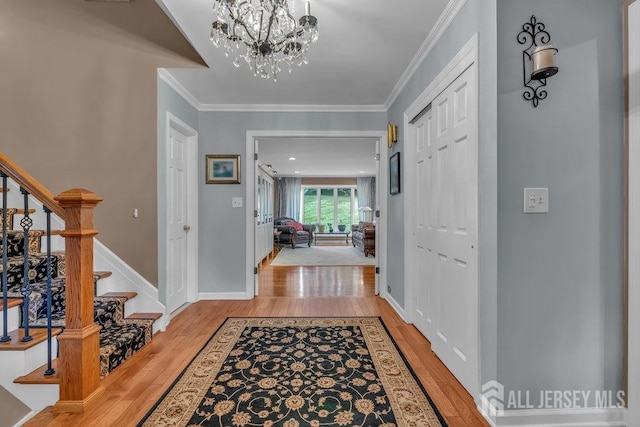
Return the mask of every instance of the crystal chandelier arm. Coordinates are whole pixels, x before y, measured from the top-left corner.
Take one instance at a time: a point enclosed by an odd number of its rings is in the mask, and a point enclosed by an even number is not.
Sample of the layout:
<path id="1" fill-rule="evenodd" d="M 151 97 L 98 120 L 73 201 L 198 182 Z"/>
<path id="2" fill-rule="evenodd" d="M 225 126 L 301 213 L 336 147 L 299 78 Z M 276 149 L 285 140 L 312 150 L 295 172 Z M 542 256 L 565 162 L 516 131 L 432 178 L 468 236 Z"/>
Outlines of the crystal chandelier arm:
<path id="1" fill-rule="evenodd" d="M 249 30 L 247 27 L 245 22 L 235 15 L 231 9 L 229 9 L 229 17 L 233 20 L 233 24 L 232 31 L 225 36 L 231 41 L 240 41 L 249 48 L 253 44 L 249 43 L 241 37 L 237 36 L 236 31 L 236 25 L 240 24 L 244 28 L 247 35 L 253 42 L 256 42 L 257 40 Z"/>

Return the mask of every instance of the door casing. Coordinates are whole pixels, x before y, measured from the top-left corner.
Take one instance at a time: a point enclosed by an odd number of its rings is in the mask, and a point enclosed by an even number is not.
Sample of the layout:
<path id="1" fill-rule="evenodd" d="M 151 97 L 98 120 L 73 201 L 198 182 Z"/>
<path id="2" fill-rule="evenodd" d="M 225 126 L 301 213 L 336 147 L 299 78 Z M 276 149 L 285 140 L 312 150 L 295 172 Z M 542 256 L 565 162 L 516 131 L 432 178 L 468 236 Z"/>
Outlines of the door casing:
<path id="1" fill-rule="evenodd" d="M 165 158 L 164 171 L 169 171 L 170 130 L 173 129 L 186 137 L 186 154 L 185 158 L 187 173 L 186 172 L 187 223 L 191 228 L 188 233 L 187 244 L 186 268 L 187 272 L 187 302 L 198 302 L 198 181 L 197 177 L 198 167 L 198 132 L 170 112 L 166 112 L 166 119 Z M 165 233 L 165 258 L 169 258 L 169 236 Z M 169 263 L 166 263 L 165 277 L 167 281 L 170 276 Z M 169 212 L 171 200 L 166 198 L 165 212 Z M 164 228 L 168 228 L 169 216 L 166 214 Z M 169 287 L 165 287 L 165 297 Z M 167 308 L 170 304 L 165 300 Z"/>
<path id="2" fill-rule="evenodd" d="M 378 153 L 382 151 L 382 145 L 386 138 L 386 132 L 382 131 L 246 131 L 246 153 L 243 168 L 246 172 L 246 188 L 245 192 L 246 220 L 245 226 L 246 232 L 246 279 L 245 298 L 250 299 L 254 297 L 259 286 L 258 277 L 254 272 L 257 267 L 255 256 L 255 221 L 254 217 L 255 201 L 256 163 L 253 155 L 256 139 L 265 138 L 371 138 L 376 140 Z M 386 298 L 387 270 L 386 248 L 387 228 L 388 161 L 386 155 L 380 154 L 376 184 L 376 198 L 381 217 L 376 218 L 376 266 L 380 273 L 376 275 L 375 293 Z"/>

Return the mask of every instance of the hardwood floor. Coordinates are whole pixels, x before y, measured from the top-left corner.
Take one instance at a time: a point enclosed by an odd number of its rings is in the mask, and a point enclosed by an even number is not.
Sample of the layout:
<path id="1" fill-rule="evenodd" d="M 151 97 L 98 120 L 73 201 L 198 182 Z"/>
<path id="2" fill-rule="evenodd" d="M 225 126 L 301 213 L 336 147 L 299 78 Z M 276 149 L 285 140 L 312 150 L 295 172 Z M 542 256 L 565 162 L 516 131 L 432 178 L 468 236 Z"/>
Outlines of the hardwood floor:
<path id="1" fill-rule="evenodd" d="M 102 381 L 102 386 L 106 389 L 103 397 L 84 414 L 53 414 L 50 409 L 46 409 L 28 422 L 25 426 L 134 426 L 156 402 L 227 317 L 294 316 L 381 316 L 391 334 L 444 418 L 450 426 L 489 426 L 477 410 L 471 397 L 431 351 L 429 342 L 412 326 L 405 323 L 385 300 L 374 295 L 374 266 L 334 267 L 273 267 L 266 265 L 260 269 L 260 295 L 249 301 L 203 301 L 190 305 L 171 320 L 166 332 L 156 334 L 150 343 Z"/>

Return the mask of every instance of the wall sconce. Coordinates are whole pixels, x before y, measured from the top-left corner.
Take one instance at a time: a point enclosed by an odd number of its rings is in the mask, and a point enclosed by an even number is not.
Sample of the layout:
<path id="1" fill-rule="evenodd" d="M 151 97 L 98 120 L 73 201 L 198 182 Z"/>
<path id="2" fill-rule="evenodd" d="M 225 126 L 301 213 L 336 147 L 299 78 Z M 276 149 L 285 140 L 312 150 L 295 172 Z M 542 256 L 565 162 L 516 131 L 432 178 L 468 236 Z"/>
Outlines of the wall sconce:
<path id="1" fill-rule="evenodd" d="M 388 144 L 388 148 L 392 148 L 392 145 L 397 142 L 397 125 L 394 125 L 390 123 L 388 123 L 387 128 Z"/>
<path id="2" fill-rule="evenodd" d="M 545 29 L 545 24 L 536 21 L 536 17 L 532 15 L 530 21 L 525 23 L 522 27 L 522 31 L 518 33 L 517 40 L 520 45 L 528 45 L 523 51 L 522 55 L 523 77 L 523 83 L 526 89 L 523 93 L 523 98 L 527 101 L 531 101 L 534 107 L 538 106 L 539 101 L 547 97 L 546 84 L 546 79 L 554 75 L 558 72 L 558 68 L 555 64 L 555 55 L 558 51 L 554 46 L 550 44 L 550 35 Z"/>

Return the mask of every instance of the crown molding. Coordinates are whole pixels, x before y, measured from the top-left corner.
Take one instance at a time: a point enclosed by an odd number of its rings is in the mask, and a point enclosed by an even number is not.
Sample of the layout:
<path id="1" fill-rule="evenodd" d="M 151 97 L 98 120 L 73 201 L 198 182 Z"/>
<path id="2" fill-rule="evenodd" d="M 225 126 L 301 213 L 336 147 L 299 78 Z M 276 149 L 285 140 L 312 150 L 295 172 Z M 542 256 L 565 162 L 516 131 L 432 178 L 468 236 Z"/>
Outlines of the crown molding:
<path id="1" fill-rule="evenodd" d="M 202 111 L 202 105 L 194 95 L 189 91 L 165 68 L 158 68 L 158 78 L 164 82 L 176 92 L 187 102 L 194 108 L 199 111 Z"/>
<path id="2" fill-rule="evenodd" d="M 385 112 L 388 110 L 382 105 L 308 105 L 286 104 L 205 104 L 201 106 L 200 111 L 215 112 L 330 112 Z"/>
<path id="3" fill-rule="evenodd" d="M 434 26 L 418 50 L 407 68 L 395 86 L 384 104 L 385 110 L 388 111 L 419 67 L 447 29 L 465 4 L 467 0 L 450 0 L 445 9 L 436 22 Z"/>
<path id="4" fill-rule="evenodd" d="M 424 41 L 390 94 L 385 103 L 380 105 L 307 105 L 285 104 L 203 104 L 188 90 L 165 68 L 158 68 L 158 77 L 181 96 L 198 111 L 211 112 L 325 112 L 330 113 L 343 112 L 387 112 L 411 78 L 447 29 L 451 23 L 468 0 L 450 0 L 445 9 Z"/>

